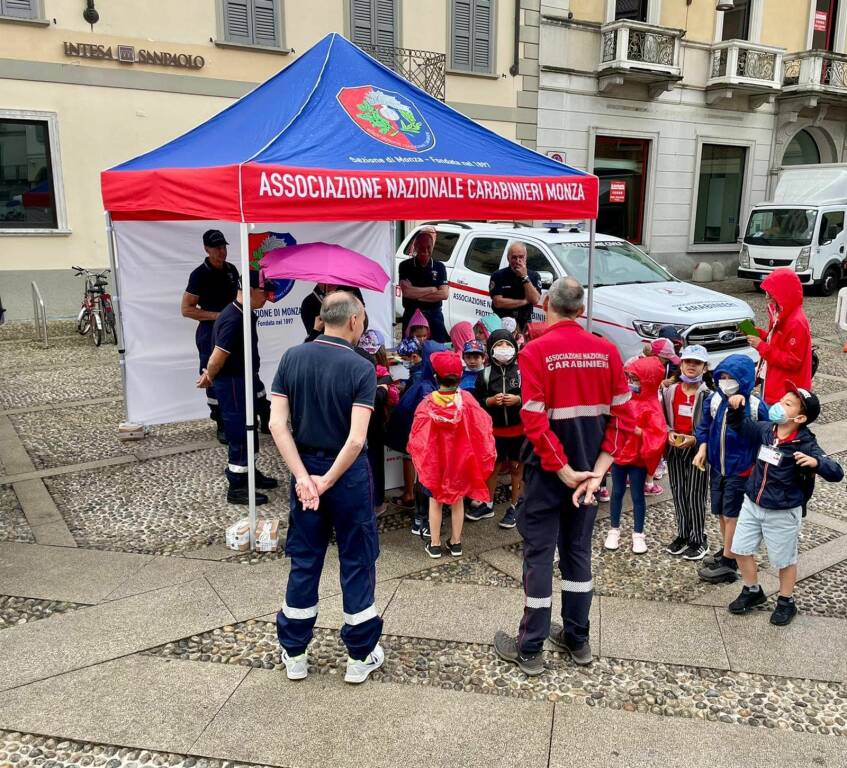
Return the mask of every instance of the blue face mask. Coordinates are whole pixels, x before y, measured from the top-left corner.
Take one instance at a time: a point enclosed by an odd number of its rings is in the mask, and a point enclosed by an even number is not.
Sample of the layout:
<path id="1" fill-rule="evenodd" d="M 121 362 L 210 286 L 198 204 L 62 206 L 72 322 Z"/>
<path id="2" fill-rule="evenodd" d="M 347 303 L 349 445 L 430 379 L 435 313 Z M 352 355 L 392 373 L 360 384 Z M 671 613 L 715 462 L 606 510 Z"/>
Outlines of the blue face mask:
<path id="1" fill-rule="evenodd" d="M 768 416 L 770 421 L 777 424 L 784 424 L 788 422 L 788 417 L 781 403 L 776 403 L 769 408 Z"/>
<path id="2" fill-rule="evenodd" d="M 640 384 L 630 383 L 629 384 L 629 388 L 631 392 L 636 394 L 640 393 L 641 389 L 641 388 Z"/>

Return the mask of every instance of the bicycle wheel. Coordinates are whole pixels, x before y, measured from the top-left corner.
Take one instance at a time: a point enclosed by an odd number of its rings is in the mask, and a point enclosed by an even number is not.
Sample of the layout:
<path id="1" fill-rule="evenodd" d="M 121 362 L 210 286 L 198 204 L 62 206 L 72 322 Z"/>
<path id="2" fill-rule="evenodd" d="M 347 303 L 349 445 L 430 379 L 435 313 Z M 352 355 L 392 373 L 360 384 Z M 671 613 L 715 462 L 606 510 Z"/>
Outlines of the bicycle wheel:
<path id="1" fill-rule="evenodd" d="M 86 335 L 90 329 L 90 315 L 87 309 L 83 307 L 78 317 L 77 326 L 77 332 L 81 335 Z"/>
<path id="2" fill-rule="evenodd" d="M 103 311 L 104 325 L 104 336 L 117 346 L 117 339 L 115 315 L 112 306 L 111 302 L 107 300 L 104 303 Z"/>
<path id="3" fill-rule="evenodd" d="M 104 329 L 102 306 L 98 301 L 95 305 L 92 311 L 91 330 L 96 348 L 102 344 Z"/>

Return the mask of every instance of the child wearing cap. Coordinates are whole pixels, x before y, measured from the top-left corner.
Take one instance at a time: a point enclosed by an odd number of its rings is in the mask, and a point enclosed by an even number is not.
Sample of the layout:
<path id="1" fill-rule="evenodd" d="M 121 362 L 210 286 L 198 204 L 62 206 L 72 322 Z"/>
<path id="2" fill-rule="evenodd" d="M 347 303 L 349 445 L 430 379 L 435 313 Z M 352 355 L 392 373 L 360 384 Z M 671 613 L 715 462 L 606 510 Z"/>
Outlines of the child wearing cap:
<path id="1" fill-rule="evenodd" d="M 797 613 L 793 593 L 797 575 L 798 541 L 804 507 L 813 492 L 815 474 L 830 482 L 839 482 L 845 477 L 841 466 L 825 455 L 808 426 L 820 415 L 820 403 L 816 395 L 787 381 L 784 397 L 769 408 L 770 424 L 753 421 L 746 413 L 744 395 L 736 394 L 729 399 L 729 425 L 756 449 L 757 455 L 732 541 L 732 551 L 737 561 L 744 582 L 741 594 L 727 607 L 732 614 L 744 614 L 768 600 L 757 580 L 757 566 L 754 555 L 764 539 L 771 565 L 779 571 L 779 595 L 769 622 L 778 626 L 788 625 Z"/>
<path id="2" fill-rule="evenodd" d="M 408 449 L 425 494 L 429 497 L 429 521 L 430 539 L 424 547 L 431 558 L 440 558 L 442 554 L 441 539 L 442 504 L 451 505 L 451 533 L 445 546 L 453 557 L 462 556 L 461 538 L 464 516 L 464 497 L 489 500 L 490 496 L 486 482 L 494 466 L 496 455 L 491 418 L 469 393 L 463 392 L 458 388 L 463 366 L 461 359 L 456 352 L 436 352 L 431 358 L 438 389 L 423 399 L 417 407 L 408 444 Z"/>
<path id="3" fill-rule="evenodd" d="M 711 392 L 704 380 L 709 358 L 707 350 L 702 345 L 692 345 L 683 349 L 680 355 L 680 379 L 661 391 L 661 395 L 668 427 L 668 447 L 666 455 L 670 484 L 674 502 L 677 536 L 666 548 L 667 553 L 692 561 L 701 560 L 708 553 L 705 529 L 706 504 L 709 490 L 709 468 L 697 469 L 693 463 L 697 450 L 697 442 L 694 433 L 703 416 L 704 405 Z"/>
<path id="4" fill-rule="evenodd" d="M 460 389 L 474 391 L 478 379 L 485 367 L 485 347 L 481 342 L 474 340 L 469 340 L 463 345 L 462 354 L 464 369 L 460 382 Z"/>
<path id="5" fill-rule="evenodd" d="M 421 345 L 425 341 L 431 338 L 431 332 L 429 323 L 426 317 L 420 309 L 416 309 L 409 321 L 404 334 L 406 338 L 416 338 Z"/>

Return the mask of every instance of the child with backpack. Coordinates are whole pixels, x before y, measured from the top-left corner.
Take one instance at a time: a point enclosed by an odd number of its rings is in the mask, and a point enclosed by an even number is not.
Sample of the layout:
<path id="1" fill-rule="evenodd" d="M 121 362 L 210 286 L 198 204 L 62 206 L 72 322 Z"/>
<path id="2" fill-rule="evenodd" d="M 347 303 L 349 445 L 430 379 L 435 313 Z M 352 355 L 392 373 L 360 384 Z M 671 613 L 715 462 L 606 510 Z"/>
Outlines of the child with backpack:
<path id="1" fill-rule="evenodd" d="M 840 482 L 844 477 L 843 468 L 823 452 L 809 426 L 820 414 L 820 401 L 810 391 L 787 381 L 784 396 L 769 408 L 770 423 L 751 420 L 744 407 L 748 398 L 738 393 L 729 399 L 729 425 L 756 450 L 756 462 L 746 487 L 746 491 L 731 547 L 743 578 L 742 593 L 727 607 L 732 614 L 743 614 L 766 602 L 766 597 L 758 581 L 755 554 L 764 539 L 770 563 L 779 572 L 779 592 L 770 623 L 779 626 L 789 625 L 797 612 L 793 593 L 797 575 L 798 543 L 804 507 L 813 492 L 815 474 L 830 482 Z"/>
<path id="2" fill-rule="evenodd" d="M 744 497 L 745 488 L 756 458 L 756 448 L 731 429 L 727 429 L 728 403 L 732 396 L 739 394 L 746 398 L 745 415 L 756 421 L 768 422 L 768 410 L 763 401 L 751 394 L 755 384 L 755 363 L 745 355 L 733 354 L 724 359 L 713 373 L 718 389 L 704 404 L 703 417 L 695 431 L 698 450 L 693 462 L 696 469 L 705 470 L 707 461 L 710 468 L 711 513 L 718 515 L 723 547 L 712 556 L 706 557 L 698 573 L 701 579 L 710 583 L 734 582 L 737 578 L 737 564 L 731 552 L 732 541 Z"/>
<path id="3" fill-rule="evenodd" d="M 520 497 L 523 471 L 521 452 L 524 440 L 524 432 L 521 417 L 521 380 L 517 357 L 517 343 L 509 331 L 501 329 L 493 331 L 487 341 L 489 363 L 477 380 L 475 392 L 476 399 L 491 417 L 497 456 L 497 463 L 488 479 L 487 485 L 491 501 L 470 506 L 465 515 L 468 520 L 473 521 L 494 517 L 493 500 L 501 466 L 506 465 L 511 476 L 511 503 L 498 525 L 502 528 L 514 528 L 516 524 L 516 506 Z"/>
<path id="4" fill-rule="evenodd" d="M 408 445 L 424 494 L 428 497 L 430 538 L 425 547 L 428 556 L 435 559 L 442 557 L 441 536 L 442 504 L 451 505 L 451 533 L 445 548 L 456 558 L 463 553 L 461 540 L 464 515 L 464 497 L 491 499 L 486 482 L 494 466 L 495 450 L 491 418 L 470 394 L 459 389 L 462 366 L 461 358 L 454 352 L 437 352 L 430 357 L 438 387 L 421 401 L 416 409 Z"/>
<path id="5" fill-rule="evenodd" d="M 664 377 L 664 367 L 657 357 L 639 357 L 630 360 L 624 368 L 633 397 L 623 406 L 628 409 L 635 427 L 633 432 L 627 434 L 615 457 L 611 470 L 613 485 L 610 513 L 610 527 L 604 545 L 607 550 L 618 550 L 620 543 L 620 522 L 623 502 L 628 480 L 633 504 L 633 519 L 632 552 L 640 555 L 647 551 L 646 537 L 644 531 L 646 513 L 645 478 L 656 469 L 664 453 L 667 437 L 667 428 L 658 395 L 659 387 Z"/>

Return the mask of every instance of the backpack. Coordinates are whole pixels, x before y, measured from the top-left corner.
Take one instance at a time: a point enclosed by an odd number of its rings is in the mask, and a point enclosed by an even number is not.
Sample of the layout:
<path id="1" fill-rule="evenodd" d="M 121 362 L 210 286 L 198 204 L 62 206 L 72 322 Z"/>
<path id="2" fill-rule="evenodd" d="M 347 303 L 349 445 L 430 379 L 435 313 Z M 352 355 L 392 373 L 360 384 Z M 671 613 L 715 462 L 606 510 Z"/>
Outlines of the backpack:
<path id="1" fill-rule="evenodd" d="M 802 517 L 806 517 L 807 513 L 807 506 L 813 494 L 815 486 L 815 472 L 812 470 L 798 467 L 796 474 L 797 476 L 797 484 L 801 489 L 803 494 L 802 513 Z"/>

